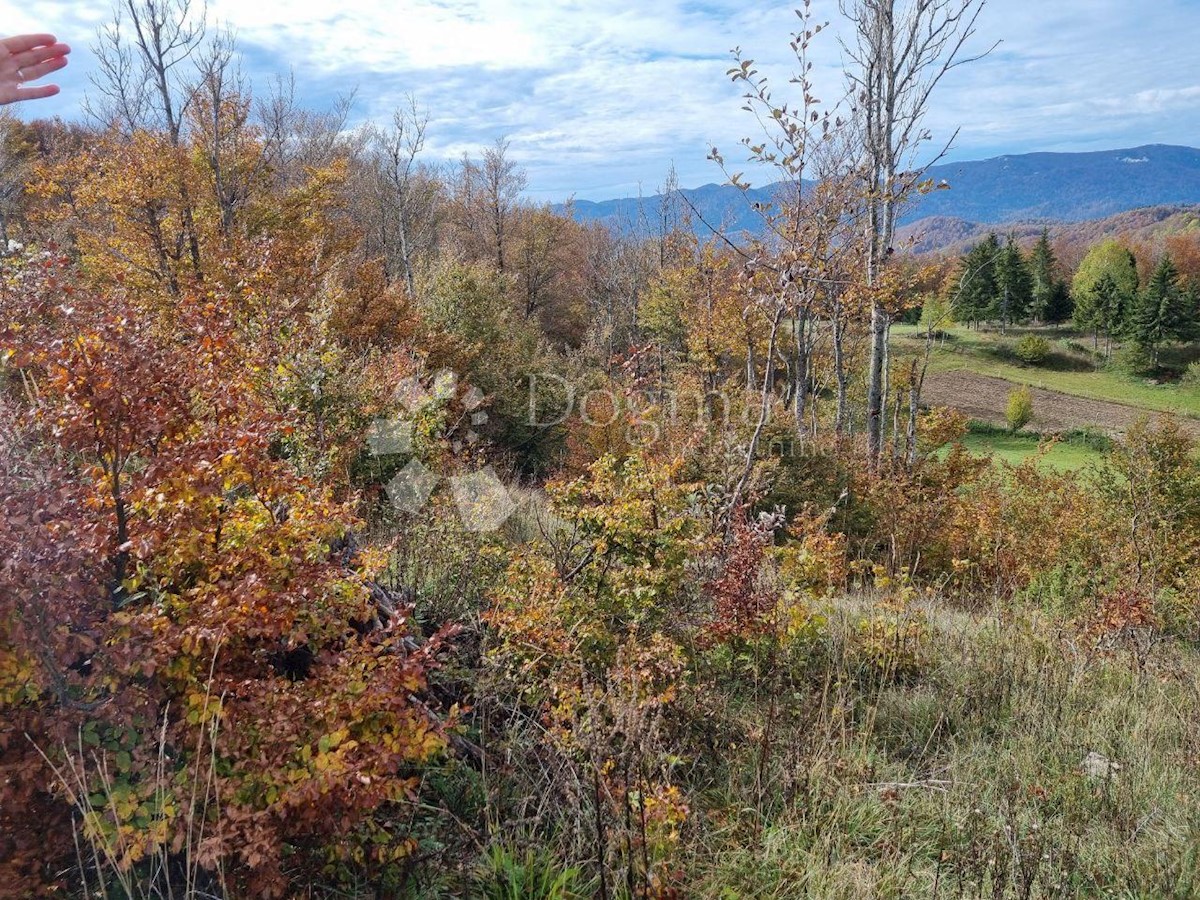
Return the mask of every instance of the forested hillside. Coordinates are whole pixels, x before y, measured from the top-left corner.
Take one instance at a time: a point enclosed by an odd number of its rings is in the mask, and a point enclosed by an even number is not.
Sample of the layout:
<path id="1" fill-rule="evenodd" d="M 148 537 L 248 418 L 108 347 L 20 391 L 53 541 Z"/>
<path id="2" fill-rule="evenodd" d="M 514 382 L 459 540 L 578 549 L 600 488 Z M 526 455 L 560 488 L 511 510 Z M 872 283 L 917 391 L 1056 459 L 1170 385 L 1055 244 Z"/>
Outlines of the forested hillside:
<path id="1" fill-rule="evenodd" d="M 349 102 L 313 110 L 284 81 L 258 85 L 239 75 L 237 44 L 184 5 L 132 0 L 96 50 L 104 61 L 89 122 L 2 119 L 0 150 L 0 896 L 173 898 L 1192 897 L 1200 883 L 1200 657 L 1200 473 L 1192 414 L 1199 408 L 1200 243 L 1194 230 L 1139 241 L 982 238 L 963 253 L 928 259 L 894 251 L 900 209 L 937 186 L 912 173 L 924 107 L 904 105 L 887 135 L 879 124 L 898 81 L 938 79 L 962 56 L 940 35 L 970 35 L 975 0 L 914 6 L 916 46 L 877 83 L 886 4 L 849 4 L 847 77 L 862 89 L 857 114 L 820 104 L 806 75 L 814 41 L 835 41 L 805 5 L 796 24 L 794 83 L 770 84 L 740 55 L 730 75 L 768 136 L 743 148 L 786 192 L 754 209 L 760 238 L 728 233 L 705 242 L 668 209 L 639 234 L 587 223 L 524 198 L 527 177 L 502 139 L 448 167 L 427 153 L 428 112 L 414 99 L 378 122 L 352 123 Z M 1155 395 L 1108 434 L 1087 434 L 1088 464 L 1041 465 L 1069 436 L 1044 430 L 1018 465 L 978 453 L 980 429 L 949 395 L 932 405 L 927 390 L 953 352 L 999 371 L 1088 377 L 1085 388 Z M 1012 384 L 1007 435 L 1027 435 L 1045 398 Z"/>
<path id="2" fill-rule="evenodd" d="M 944 189 L 909 198 L 901 217 L 904 224 L 920 226 L 922 220 L 945 220 L 1008 227 L 1031 222 L 1075 223 L 1096 220 L 1151 207 L 1200 204 L 1200 149 L 1157 145 L 1084 153 L 1035 153 L 935 165 L 924 171 L 923 176 Z M 698 233 L 705 238 L 716 228 L 762 234 L 762 222 L 754 213 L 753 204 L 771 202 L 786 184 L 757 184 L 745 192 L 732 185 L 709 184 L 692 190 L 671 186 L 645 197 L 573 202 L 569 207 L 575 218 L 633 232 L 653 219 L 664 206 L 686 211 Z"/>
<path id="3" fill-rule="evenodd" d="M 1025 246 L 1034 243 L 1046 229 L 1052 229 L 1055 240 L 1071 260 L 1077 260 L 1087 247 L 1106 238 L 1116 238 L 1131 244 L 1153 245 L 1161 252 L 1164 239 L 1183 233 L 1195 232 L 1200 226 L 1200 207 L 1168 205 L 1142 208 L 1103 218 L 1070 223 L 1040 220 L 1012 222 L 1001 225 L 975 223 L 952 217 L 929 217 L 904 225 L 898 232 L 898 243 L 905 251 L 917 254 L 938 254 L 963 251 L 994 231 L 1013 236 Z"/>

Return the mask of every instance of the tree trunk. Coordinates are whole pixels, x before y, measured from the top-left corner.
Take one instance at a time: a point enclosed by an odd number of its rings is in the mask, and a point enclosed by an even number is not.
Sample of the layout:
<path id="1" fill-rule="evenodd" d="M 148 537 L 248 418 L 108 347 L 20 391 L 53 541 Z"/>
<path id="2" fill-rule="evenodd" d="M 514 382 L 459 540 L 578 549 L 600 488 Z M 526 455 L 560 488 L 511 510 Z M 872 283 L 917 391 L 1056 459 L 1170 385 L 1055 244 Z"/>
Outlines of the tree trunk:
<path id="1" fill-rule="evenodd" d="M 871 469 L 877 467 L 883 444 L 883 427 L 885 380 L 885 369 L 887 349 L 888 316 L 885 310 L 877 303 L 872 306 L 871 317 L 871 341 L 868 377 L 867 414 L 868 459 Z"/>
<path id="2" fill-rule="evenodd" d="M 808 330 L 807 313 L 797 310 L 793 329 L 794 343 L 794 371 L 792 372 L 793 410 L 797 434 L 801 434 L 805 428 L 805 417 L 807 408 L 809 373 Z"/>
<path id="3" fill-rule="evenodd" d="M 837 385 L 837 404 L 835 416 L 835 433 L 840 436 L 846 428 L 849 409 L 848 404 L 848 392 L 849 378 L 846 369 L 844 344 L 845 336 L 845 325 L 841 317 L 840 309 L 835 308 L 833 327 L 833 343 L 835 374 Z"/>
<path id="4" fill-rule="evenodd" d="M 906 463 L 911 468 L 917 462 L 917 432 L 920 398 L 924 374 L 918 370 L 917 359 L 913 358 L 910 373 L 908 421 L 906 436 Z"/>

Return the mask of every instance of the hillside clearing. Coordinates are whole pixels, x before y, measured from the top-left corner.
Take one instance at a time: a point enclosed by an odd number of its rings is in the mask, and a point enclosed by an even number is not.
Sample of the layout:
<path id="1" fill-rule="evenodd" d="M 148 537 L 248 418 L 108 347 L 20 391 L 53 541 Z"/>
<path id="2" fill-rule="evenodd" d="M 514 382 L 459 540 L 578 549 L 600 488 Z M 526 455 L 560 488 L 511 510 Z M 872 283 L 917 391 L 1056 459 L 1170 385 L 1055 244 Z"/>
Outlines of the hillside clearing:
<path id="1" fill-rule="evenodd" d="M 1038 387 L 1030 387 L 1034 408 L 1033 429 L 1046 434 L 1088 428 L 1098 428 L 1112 435 L 1122 435 L 1138 420 L 1146 417 L 1155 418 L 1155 411 L 1126 404 L 1077 396 Z M 1005 424 L 1005 406 L 1008 394 L 1016 381 L 962 369 L 946 371 L 932 371 L 927 378 L 922 398 L 930 405 L 952 407 L 979 421 L 997 425 Z M 1200 436 L 1200 421 L 1186 416 L 1174 416 L 1190 434 Z"/>
<path id="2" fill-rule="evenodd" d="M 959 441 L 967 451 L 976 456 L 991 456 L 996 460 L 1015 465 L 1019 465 L 1039 453 L 1042 448 L 1042 438 L 1036 434 L 998 435 L 981 434 L 972 432 L 967 434 Z M 1104 452 L 1078 442 L 1065 440 L 1056 442 L 1044 450 L 1038 464 L 1044 468 L 1060 471 L 1074 471 L 1103 460 Z"/>
<path id="3" fill-rule="evenodd" d="M 1012 329 L 1006 336 L 997 332 L 975 331 L 956 326 L 948 332 L 947 340 L 938 346 L 930 362 L 930 380 L 953 373 L 983 376 L 1010 384 L 1000 385 L 1005 397 L 1012 384 L 1024 384 L 1036 389 L 1151 413 L 1159 412 L 1200 419 L 1200 390 L 1158 382 L 1096 367 L 1094 358 L 1080 351 L 1077 333 L 1050 328 Z M 1050 341 L 1053 353 L 1045 366 L 1023 365 L 1008 356 L 1012 345 L 1025 333 L 1041 334 Z M 924 349 L 917 330 L 911 326 L 896 326 L 895 331 L 896 348 L 901 352 L 912 352 Z M 1190 361 L 1195 351 L 1191 348 L 1170 348 L 1163 354 L 1181 364 Z M 1114 421 L 1123 420 L 1120 411 L 1112 411 Z M 1085 421 L 1081 424 L 1101 425 L 1102 421 Z"/>

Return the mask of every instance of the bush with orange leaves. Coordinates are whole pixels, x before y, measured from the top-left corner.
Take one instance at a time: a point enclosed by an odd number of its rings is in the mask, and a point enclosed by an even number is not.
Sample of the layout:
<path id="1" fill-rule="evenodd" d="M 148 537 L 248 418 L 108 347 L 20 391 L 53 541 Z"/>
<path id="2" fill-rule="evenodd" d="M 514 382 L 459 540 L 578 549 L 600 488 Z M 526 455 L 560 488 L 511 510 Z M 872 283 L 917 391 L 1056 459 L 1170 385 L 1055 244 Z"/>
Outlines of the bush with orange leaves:
<path id="1" fill-rule="evenodd" d="M 956 444 L 944 458 L 929 455 L 912 467 L 890 466 L 877 474 L 860 471 L 853 473 L 855 483 L 846 500 L 854 517 L 854 530 L 848 534 L 851 555 L 882 565 L 889 574 L 906 573 L 915 580 L 933 581 L 952 571 L 958 540 L 956 525 L 965 494 L 990 466 L 989 461 L 970 456 Z"/>
<path id="2" fill-rule="evenodd" d="M 1106 550 L 1097 535 L 1105 513 L 1094 490 L 1080 474 L 1059 472 L 1041 466 L 1036 456 L 1016 466 L 990 466 L 980 471 L 955 504 L 952 548 L 958 583 L 962 588 L 987 591 L 998 597 L 1009 597 L 1023 591 L 1045 574 L 1070 566 L 1100 575 Z"/>
<path id="3" fill-rule="evenodd" d="M 401 613 L 390 618 L 374 606 L 367 584 L 379 562 L 353 548 L 353 510 L 322 485 L 303 478 L 277 450 L 296 424 L 263 400 L 228 308 L 217 295 L 182 299 L 169 310 L 148 311 L 123 289 L 101 294 L 79 287 L 69 262 L 46 254 L 6 265 L 0 302 L 5 408 L 16 427 L 3 447 L 0 591 L 0 835 L 0 881 L 27 897 L 58 886 L 75 867 L 74 826 L 112 870 L 77 875 L 153 881 L 183 872 L 232 896 L 287 896 L 356 848 L 368 848 L 358 865 L 376 874 L 412 850 L 398 812 L 412 795 L 417 768 L 444 747 L 443 726 L 421 700 L 439 640 L 418 644 Z M 351 833 L 370 838 L 349 845 L 341 839 Z"/>
<path id="4" fill-rule="evenodd" d="M 537 718 L 544 730 L 545 744 L 534 750 L 534 779 L 553 788 L 563 815 L 562 827 L 575 832 L 579 855 L 604 860 L 602 876 L 627 882 L 633 895 L 665 896 L 671 882 L 670 857 L 686 807 L 672 784 L 673 765 L 664 728 L 687 668 L 687 648 L 705 617 L 698 592 L 690 588 L 708 545 L 697 486 L 677 482 L 678 466 L 635 453 L 622 460 L 607 455 L 592 465 L 586 476 L 549 486 L 550 512 L 543 518 L 543 540 L 515 552 L 507 574 L 496 587 L 486 619 L 491 631 L 486 657 L 488 702 L 497 707 L 492 718 L 518 720 L 521 708 Z M 546 764 L 547 752 L 560 758 L 557 767 Z"/>

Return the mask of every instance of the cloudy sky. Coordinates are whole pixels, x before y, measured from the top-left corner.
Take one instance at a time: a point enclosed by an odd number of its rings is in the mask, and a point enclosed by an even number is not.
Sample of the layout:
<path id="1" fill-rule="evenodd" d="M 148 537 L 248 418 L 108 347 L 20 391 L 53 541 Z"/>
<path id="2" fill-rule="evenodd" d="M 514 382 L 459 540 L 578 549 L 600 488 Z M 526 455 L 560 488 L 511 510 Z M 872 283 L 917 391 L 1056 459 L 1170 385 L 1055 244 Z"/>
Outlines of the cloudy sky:
<path id="1" fill-rule="evenodd" d="M 341 92 L 356 90 L 355 119 L 383 118 L 411 92 L 430 115 L 430 158 L 454 160 L 503 136 L 511 142 L 510 153 L 528 170 L 530 197 L 599 199 L 655 192 L 673 163 L 684 187 L 722 180 L 705 153 L 713 143 L 736 161 L 737 142 L 755 129 L 727 76 L 730 49 L 737 44 L 784 88 L 788 73 L 788 35 L 797 25 L 793 4 L 736 0 L 299 0 L 209 0 L 209 18 L 235 29 L 247 75 L 264 86 L 272 74 L 293 70 L 301 99 L 313 108 L 326 105 Z M 1195 50 L 1200 27 L 1200 0 L 988 0 L 974 48 L 1004 42 L 989 58 L 953 72 L 934 99 L 929 125 L 941 140 L 961 128 L 951 159 L 969 159 L 1036 150 L 1096 150 L 1155 143 L 1200 144 L 1200 69 Z M 109 14 L 106 0 L 35 0 L 23 4 L 0 0 L 4 33 L 50 30 L 76 48 L 71 67 L 57 77 L 62 95 L 21 113 L 77 118 L 93 64 L 88 46 Z M 836 0 L 812 0 L 815 13 L 834 27 L 813 42 L 821 99 L 836 99 L 841 61 Z"/>

